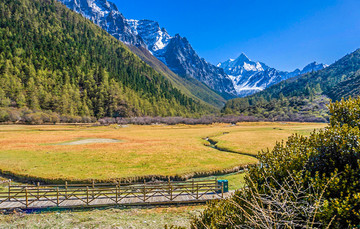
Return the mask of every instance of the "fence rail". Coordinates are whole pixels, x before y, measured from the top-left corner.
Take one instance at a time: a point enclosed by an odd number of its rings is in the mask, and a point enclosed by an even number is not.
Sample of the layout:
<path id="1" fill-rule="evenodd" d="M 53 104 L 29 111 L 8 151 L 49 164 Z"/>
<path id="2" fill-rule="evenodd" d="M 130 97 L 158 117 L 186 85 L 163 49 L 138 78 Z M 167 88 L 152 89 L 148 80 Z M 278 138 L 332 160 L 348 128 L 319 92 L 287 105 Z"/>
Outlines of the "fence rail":
<path id="1" fill-rule="evenodd" d="M 36 186 L 14 185 L 9 184 L 7 192 L 0 192 L 0 209 L 24 208 L 25 209 L 38 208 L 61 207 L 93 206 L 100 205 L 130 205 L 164 203 L 162 204 L 176 203 L 205 202 L 212 199 L 219 199 L 224 198 L 224 186 L 218 184 L 217 180 L 213 180 L 180 182 L 142 183 L 131 184 L 109 183 L 75 184 L 70 184 L 46 186 L 42 186 L 38 183 Z"/>

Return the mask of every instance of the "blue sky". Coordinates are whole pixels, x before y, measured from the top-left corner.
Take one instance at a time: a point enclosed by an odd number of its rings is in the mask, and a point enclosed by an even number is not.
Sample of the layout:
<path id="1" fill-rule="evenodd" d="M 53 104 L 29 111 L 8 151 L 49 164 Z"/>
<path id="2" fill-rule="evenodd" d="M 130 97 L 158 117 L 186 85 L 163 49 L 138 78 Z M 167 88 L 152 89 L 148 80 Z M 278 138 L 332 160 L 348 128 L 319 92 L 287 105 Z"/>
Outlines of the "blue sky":
<path id="1" fill-rule="evenodd" d="M 313 61 L 329 64 L 360 47 L 360 0 L 242 0 L 184 0 L 180 1 L 148 0 L 125 1 L 121 0 L 109 0 L 116 4 L 125 17 L 133 19 L 149 19 L 157 21 L 172 35 L 178 33 L 188 39 L 193 47 L 201 57 L 212 63 L 216 64 L 229 58 L 236 58 L 242 51 L 251 59 L 261 61 L 280 70 L 291 70 L 302 67 Z"/>

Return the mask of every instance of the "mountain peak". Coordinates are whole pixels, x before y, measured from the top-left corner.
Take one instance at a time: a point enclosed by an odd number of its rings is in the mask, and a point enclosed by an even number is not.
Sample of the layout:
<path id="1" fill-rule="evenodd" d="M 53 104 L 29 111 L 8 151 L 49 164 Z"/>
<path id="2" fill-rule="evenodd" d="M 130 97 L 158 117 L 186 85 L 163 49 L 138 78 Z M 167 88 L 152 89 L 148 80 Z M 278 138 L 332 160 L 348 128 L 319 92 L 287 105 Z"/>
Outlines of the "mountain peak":
<path id="1" fill-rule="evenodd" d="M 241 74 L 240 72 L 246 71 L 250 71 L 254 72 L 263 71 L 269 68 L 264 64 L 259 62 L 251 61 L 247 56 L 245 53 L 241 53 L 236 59 L 230 59 L 222 63 L 219 63 L 217 66 L 222 68 L 229 73 L 226 74 L 232 75 L 236 75 Z"/>
<path id="2" fill-rule="evenodd" d="M 317 71 L 325 68 L 328 67 L 326 64 L 319 63 L 315 61 L 307 65 L 302 69 L 301 74 L 308 73 L 313 71 Z"/>
<path id="3" fill-rule="evenodd" d="M 236 60 L 236 61 L 240 61 L 245 62 L 251 61 L 246 55 L 246 54 L 242 52 Z"/>
<path id="4" fill-rule="evenodd" d="M 256 61 L 252 61 L 242 52 L 237 59 L 230 59 L 222 63 L 220 63 L 216 66 L 223 68 L 226 74 L 228 74 L 233 82 L 235 88 L 237 92 L 238 96 L 243 97 L 255 93 L 264 89 L 270 86 L 292 77 L 314 71 L 317 71 L 327 67 L 326 65 L 315 62 L 315 61 L 309 64 L 301 70 L 297 68 L 295 71 L 291 72 L 280 71 L 276 69 L 270 67 L 261 62 Z"/>

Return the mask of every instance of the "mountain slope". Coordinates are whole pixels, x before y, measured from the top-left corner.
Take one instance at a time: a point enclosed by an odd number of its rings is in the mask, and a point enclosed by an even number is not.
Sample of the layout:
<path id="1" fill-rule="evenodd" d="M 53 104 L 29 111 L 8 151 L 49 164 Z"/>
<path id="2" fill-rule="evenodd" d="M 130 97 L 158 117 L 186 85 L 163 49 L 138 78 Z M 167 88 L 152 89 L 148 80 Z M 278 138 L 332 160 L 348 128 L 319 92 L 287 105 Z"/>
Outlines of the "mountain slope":
<path id="1" fill-rule="evenodd" d="M 192 77 L 202 82 L 203 82 L 211 88 L 221 93 L 224 97 L 228 98 L 235 97 L 236 92 L 234 88 L 231 80 L 225 73 L 222 69 L 215 66 L 205 61 L 205 59 L 199 57 L 186 38 L 184 38 L 177 34 L 171 39 L 169 43 L 163 51 L 162 55 L 157 57 L 161 60 L 173 71 L 181 76 L 186 77 Z"/>
<path id="2" fill-rule="evenodd" d="M 172 86 L 170 82 L 133 54 L 125 45 L 85 18 L 75 13 L 56 1 L 52 0 L 0 0 L 0 55 L 0 106 L 23 107 L 28 107 L 34 110 L 49 110 L 64 114 L 101 117 L 108 116 L 131 116 L 135 115 L 188 116 L 198 115 L 208 111 L 207 107 L 186 96 Z"/>
<path id="3" fill-rule="evenodd" d="M 333 100 L 340 100 L 343 98 L 354 97 L 360 95 L 360 69 L 353 73 L 352 73 L 350 77 L 349 77 L 332 88 L 327 92 L 325 93 Z"/>
<path id="4" fill-rule="evenodd" d="M 130 50 L 138 56 L 155 70 L 165 76 L 166 76 L 169 81 L 178 89 L 183 93 L 193 99 L 202 101 L 207 104 L 209 104 L 217 108 L 215 112 L 217 112 L 225 105 L 226 101 L 223 97 L 216 92 L 211 89 L 203 83 L 193 78 L 189 77 L 181 77 L 176 74 L 172 71 L 164 64 L 150 53 L 146 48 L 129 45 Z"/>
<path id="5" fill-rule="evenodd" d="M 306 66 L 301 70 L 297 69 L 292 72 L 280 71 L 270 67 L 263 63 L 259 62 L 252 61 L 243 53 L 236 59 L 230 59 L 222 63 L 220 63 L 216 66 L 223 68 L 226 74 L 228 74 L 231 79 L 232 80 L 238 96 L 243 97 L 250 95 L 263 90 L 269 87 L 282 81 L 298 75 L 304 74 L 310 72 L 320 70 L 328 66 L 322 64 L 318 64 L 314 62 Z"/>
<path id="6" fill-rule="evenodd" d="M 164 28 L 161 28 L 157 22 L 148 20 L 137 20 L 125 19 L 113 3 L 106 0 L 59 0 L 71 9 L 83 15 L 88 18 L 115 37 L 129 45 L 146 47 L 155 57 L 161 61 L 175 73 L 185 78 L 193 78 L 200 81 L 227 98 L 234 98 L 236 93 L 231 80 L 224 72 L 223 70 L 207 62 L 198 56 L 187 40 L 179 35 L 171 37 Z M 206 94 L 212 94 L 208 90 Z"/>
<path id="7" fill-rule="evenodd" d="M 325 69 L 315 72 L 308 73 L 304 75 L 300 75 L 281 82 L 249 97 L 228 101 L 223 110 L 224 113 L 229 114 L 243 113 L 251 115 L 256 115 L 267 118 L 280 117 L 284 117 L 290 119 L 288 111 L 292 110 L 293 114 L 303 112 L 307 117 L 320 118 L 326 118 L 327 109 L 325 105 L 330 99 L 337 100 L 351 96 L 359 96 L 359 90 L 358 86 L 360 81 L 360 48 L 352 53 L 347 55 Z"/>

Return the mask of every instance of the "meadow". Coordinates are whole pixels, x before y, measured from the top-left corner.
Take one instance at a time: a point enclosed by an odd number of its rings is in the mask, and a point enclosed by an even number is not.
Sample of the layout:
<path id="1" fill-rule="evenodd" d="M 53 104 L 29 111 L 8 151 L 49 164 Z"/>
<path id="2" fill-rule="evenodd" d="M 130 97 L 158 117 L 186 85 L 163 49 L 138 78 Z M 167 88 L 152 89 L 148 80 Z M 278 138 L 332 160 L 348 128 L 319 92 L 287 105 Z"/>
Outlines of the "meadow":
<path id="1" fill-rule="evenodd" d="M 254 155 L 257 155 L 259 151 L 273 148 L 276 142 L 286 140 L 291 134 L 308 135 L 315 129 L 323 128 L 327 124 L 313 123 L 260 123 L 238 123 L 236 130 L 229 132 L 229 133 L 212 136 L 210 138 L 214 141 L 218 142 L 216 147 L 229 151 L 246 153 Z"/>
<path id="2" fill-rule="evenodd" d="M 261 149 L 273 147 L 277 141 L 285 139 L 294 132 L 307 135 L 314 129 L 324 127 L 324 124 L 299 123 L 239 123 L 235 125 L 224 124 L 202 125 L 180 125 L 170 126 L 162 125 L 140 126 L 133 125 L 125 126 L 114 125 L 110 126 L 76 126 L 72 125 L 40 126 L 26 126 L 18 125 L 0 126 L 0 171 L 4 174 L 9 174 L 26 179 L 38 179 L 50 182 L 62 182 L 66 180 L 75 182 L 95 180 L 100 181 L 109 181 L 115 179 L 128 179 L 136 177 L 167 176 L 177 176 L 190 177 L 194 175 L 209 175 L 239 167 L 257 163 L 257 159 L 250 155 L 255 155 Z M 232 152 L 221 151 L 213 147 L 208 147 L 209 143 L 206 138 L 217 141 L 216 147 L 228 149 Z"/>

